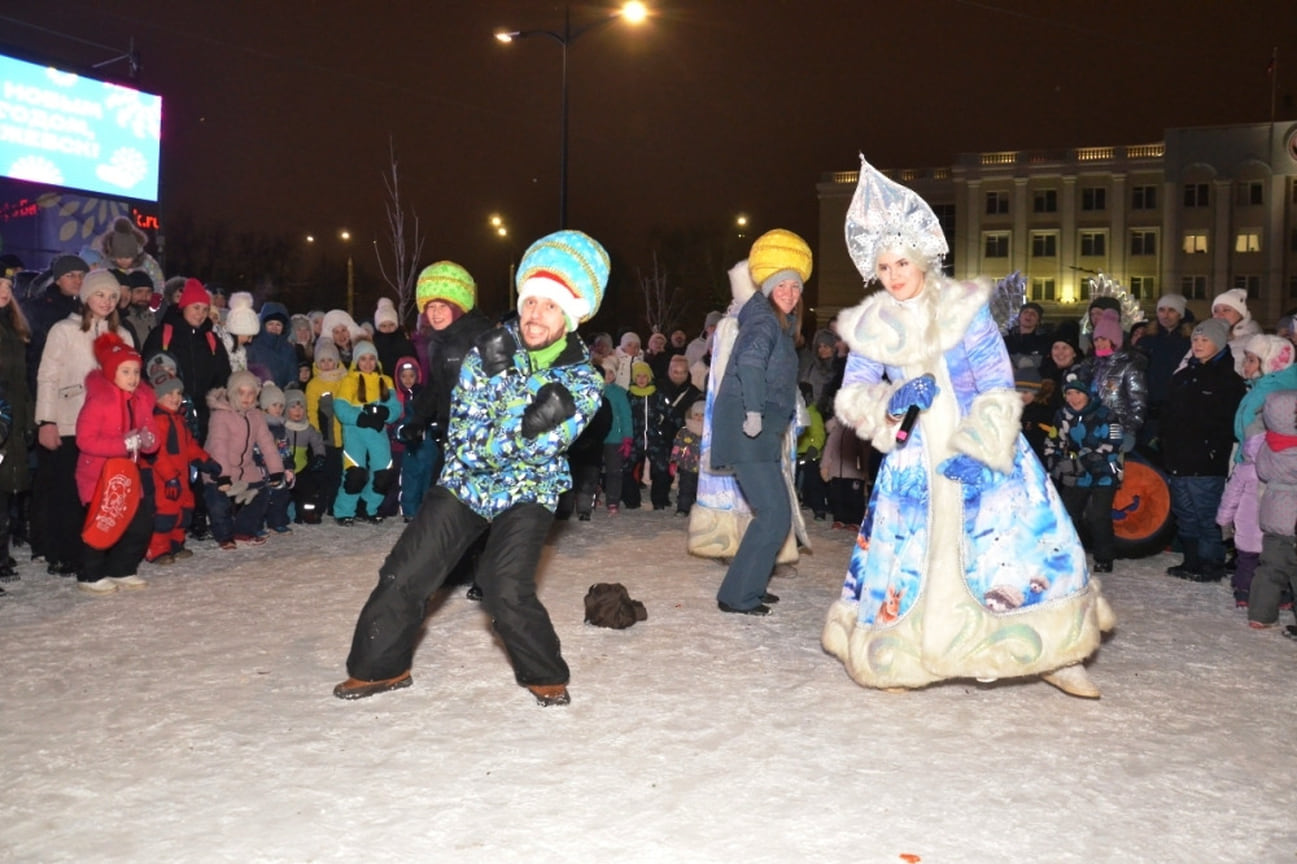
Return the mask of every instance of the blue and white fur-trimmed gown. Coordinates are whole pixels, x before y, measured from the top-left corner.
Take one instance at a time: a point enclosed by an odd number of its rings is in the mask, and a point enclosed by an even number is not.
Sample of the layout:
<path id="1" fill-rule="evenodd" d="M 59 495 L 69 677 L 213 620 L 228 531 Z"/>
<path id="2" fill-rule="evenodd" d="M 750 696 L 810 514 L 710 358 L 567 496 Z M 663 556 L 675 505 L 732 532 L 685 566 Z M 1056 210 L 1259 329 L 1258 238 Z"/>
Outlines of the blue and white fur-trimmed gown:
<path id="1" fill-rule="evenodd" d="M 1021 397 L 1015 392 L 1010 359 L 988 307 L 989 284 L 956 282 L 930 275 L 920 296 L 899 302 L 882 290 L 839 316 L 839 330 L 851 350 L 843 385 L 835 401 L 836 414 L 884 455 L 839 599 L 831 606 L 822 636 L 824 649 L 841 660 L 855 682 L 874 688 L 918 688 L 942 679 L 971 677 L 984 680 L 1041 674 L 1082 661 L 1092 653 L 1115 621 L 1097 582 L 1089 577 L 1084 550 L 1052 484 L 1020 432 Z M 895 424 L 887 421 L 888 400 L 903 381 L 932 373 L 940 390 L 932 406 L 922 414 L 905 448 L 896 449 Z M 961 452 L 988 466 L 976 485 L 943 477 L 938 466 Z"/>

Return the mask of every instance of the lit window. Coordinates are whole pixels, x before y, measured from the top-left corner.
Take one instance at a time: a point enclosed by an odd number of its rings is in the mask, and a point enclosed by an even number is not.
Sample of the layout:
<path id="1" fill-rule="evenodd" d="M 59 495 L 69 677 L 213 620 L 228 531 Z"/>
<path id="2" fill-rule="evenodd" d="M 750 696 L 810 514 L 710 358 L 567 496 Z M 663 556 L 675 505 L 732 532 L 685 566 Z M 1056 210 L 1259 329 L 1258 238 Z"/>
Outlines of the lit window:
<path id="1" fill-rule="evenodd" d="M 1207 234 L 1200 232 L 1188 232 L 1184 234 L 1183 251 L 1187 254 L 1206 254 L 1208 250 L 1207 239 Z"/>
<path id="2" fill-rule="evenodd" d="M 1261 239 L 1259 231 L 1251 230 L 1241 231 L 1236 235 L 1234 251 L 1238 253 L 1253 253 L 1261 251 Z"/>

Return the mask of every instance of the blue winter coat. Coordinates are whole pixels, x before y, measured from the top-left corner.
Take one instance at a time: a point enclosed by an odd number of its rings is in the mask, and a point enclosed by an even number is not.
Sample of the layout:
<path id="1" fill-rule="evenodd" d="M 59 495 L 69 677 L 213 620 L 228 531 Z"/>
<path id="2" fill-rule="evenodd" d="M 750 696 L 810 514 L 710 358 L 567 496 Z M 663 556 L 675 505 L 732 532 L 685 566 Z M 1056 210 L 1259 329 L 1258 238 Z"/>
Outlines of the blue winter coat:
<path id="1" fill-rule="evenodd" d="M 599 408 L 604 381 L 591 365 L 589 355 L 578 335 L 568 333 L 564 349 L 549 368 L 534 369 L 529 355 L 523 347 L 515 324 L 502 325 L 516 342 L 512 366 L 490 378 L 484 372 L 476 345 L 463 360 L 458 383 L 452 395 L 445 464 L 439 484 L 484 518 L 491 519 L 518 503 L 534 502 L 554 511 L 560 494 L 572 486 L 567 459 L 561 458 Z M 564 385 L 577 405 L 574 415 L 546 433 L 528 439 L 521 432 L 523 413 L 543 385 L 553 382 Z"/>
<path id="2" fill-rule="evenodd" d="M 262 328 L 248 344 L 246 351 L 249 366 L 258 365 L 264 368 L 270 373 L 275 384 L 282 389 L 287 387 L 289 383 L 297 380 L 297 359 L 296 350 L 289 338 L 287 309 L 281 304 L 272 301 L 264 304 L 260 314 L 260 319 L 263 324 L 271 315 L 278 315 L 285 323 L 285 331 L 279 334 L 271 334 Z"/>
<path id="3" fill-rule="evenodd" d="M 793 417 L 798 393 L 798 362 L 792 333 L 782 329 L 767 298 L 758 292 L 738 312 L 739 331 L 714 404 L 712 424 L 711 463 L 714 468 L 727 467 L 738 463 L 779 462 L 784 432 Z M 748 411 L 762 414 L 762 430 L 755 438 L 749 438 L 741 429 Z"/>

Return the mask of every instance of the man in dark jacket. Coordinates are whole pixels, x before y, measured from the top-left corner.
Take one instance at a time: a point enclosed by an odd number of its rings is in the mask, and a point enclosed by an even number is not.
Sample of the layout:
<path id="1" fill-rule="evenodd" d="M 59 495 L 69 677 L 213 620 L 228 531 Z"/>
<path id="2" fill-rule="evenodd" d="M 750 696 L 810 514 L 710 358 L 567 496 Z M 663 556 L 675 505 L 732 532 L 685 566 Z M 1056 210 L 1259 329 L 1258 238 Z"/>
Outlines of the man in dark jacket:
<path id="1" fill-rule="evenodd" d="M 36 393 L 36 375 L 49 331 L 52 326 L 80 309 L 80 288 L 90 265 L 76 255 L 60 255 L 53 260 L 50 271 L 50 281 L 46 288 L 22 302 L 22 308 L 31 332 L 31 337 L 27 345 L 27 371 L 29 392 Z"/>
<path id="2" fill-rule="evenodd" d="M 1161 456 L 1159 439 L 1162 413 L 1166 405 L 1172 376 L 1190 349 L 1190 337 L 1194 324 L 1194 317 L 1187 307 L 1185 298 L 1179 294 L 1165 294 L 1159 298 L 1156 310 L 1156 326 L 1138 342 L 1138 348 L 1147 358 L 1145 377 L 1147 392 L 1147 411 L 1144 424 L 1139 431 L 1138 442 L 1141 451 L 1160 464 Z"/>
<path id="3" fill-rule="evenodd" d="M 571 485 L 563 455 L 599 407 L 603 385 L 575 329 L 597 312 L 607 280 L 609 259 L 602 246 L 579 231 L 561 231 L 535 242 L 524 255 L 517 270 L 519 322 L 484 331 L 464 360 L 449 419 L 451 445 L 443 474 L 380 568 L 378 581 L 357 622 L 346 666 L 350 677 L 333 689 L 338 698 L 355 699 L 410 686 L 413 652 L 423 625 L 428 598 L 439 588 L 449 570 L 478 536 L 490 529 L 480 572 L 484 604 L 513 664 L 516 679 L 544 706 L 569 704 L 566 686 L 569 676 L 550 617 L 536 595 L 535 572 L 560 493 Z"/>

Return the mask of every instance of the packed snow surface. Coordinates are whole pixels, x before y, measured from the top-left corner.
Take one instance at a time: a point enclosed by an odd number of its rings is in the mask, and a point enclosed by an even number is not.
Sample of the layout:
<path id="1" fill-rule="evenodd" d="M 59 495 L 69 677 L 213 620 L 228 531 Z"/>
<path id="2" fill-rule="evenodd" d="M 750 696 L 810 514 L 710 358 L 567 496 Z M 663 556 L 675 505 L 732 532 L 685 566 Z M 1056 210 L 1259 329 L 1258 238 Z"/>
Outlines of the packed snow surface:
<path id="1" fill-rule="evenodd" d="M 222 552 L 208 541 L 190 560 L 168 567 L 141 566 L 149 588 L 92 598 L 19 553 L 22 577 L 0 601 L 0 753 L 0 862 L 804 862 L 1292 862 L 1297 856 L 1297 642 L 1248 628 L 1226 585 L 1184 583 L 1163 574 L 1175 555 L 1120 562 L 1103 583 L 1119 622 L 1088 667 L 1103 699 L 1077 700 L 1038 680 L 956 681 L 900 694 L 861 689 L 818 644 L 826 609 L 837 596 L 855 533 L 811 522 L 814 551 L 770 586 L 783 599 L 769 618 L 721 614 L 713 600 L 723 567 L 685 554 L 684 521 L 666 512 L 639 511 L 556 525 L 542 560 L 540 594 L 554 618 L 572 674 L 570 707 L 542 708 L 518 685 L 482 607 L 451 587 L 434 597 L 410 688 L 354 702 L 336 700 L 354 621 L 402 524 L 304 526 L 261 547 Z M 583 596 L 592 582 L 621 582 L 648 608 L 649 619 L 621 632 L 583 624 Z"/>

